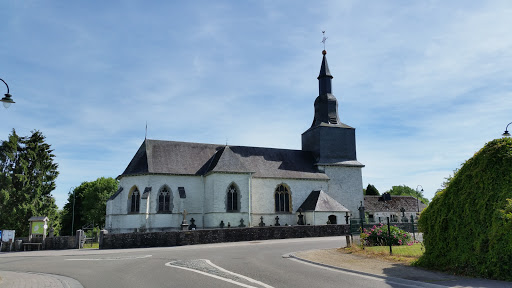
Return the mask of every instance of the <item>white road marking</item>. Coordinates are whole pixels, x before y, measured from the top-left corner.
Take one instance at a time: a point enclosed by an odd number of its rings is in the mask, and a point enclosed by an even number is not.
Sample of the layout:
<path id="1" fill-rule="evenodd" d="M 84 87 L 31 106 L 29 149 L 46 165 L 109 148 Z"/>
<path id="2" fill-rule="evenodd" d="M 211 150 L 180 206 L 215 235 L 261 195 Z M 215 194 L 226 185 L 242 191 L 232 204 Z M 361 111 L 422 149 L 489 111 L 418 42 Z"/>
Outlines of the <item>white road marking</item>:
<path id="1" fill-rule="evenodd" d="M 177 268 L 190 271 L 221 280 L 227 282 L 243 287 L 250 288 L 259 288 L 257 287 L 238 282 L 234 280 L 226 278 L 205 272 L 198 270 L 186 267 L 175 265 L 172 264 L 175 262 L 169 262 L 164 265 L 171 267 Z M 198 259 L 204 261 L 208 264 L 217 269 L 225 273 L 230 274 L 261 286 L 267 288 L 274 288 L 274 287 L 261 282 L 243 275 L 235 273 L 220 267 L 214 264 L 210 261 L 206 259 Z"/>
<path id="2" fill-rule="evenodd" d="M 152 255 L 145 255 L 143 256 L 134 256 L 122 257 L 118 257 L 98 258 L 85 258 L 71 259 L 67 259 L 65 260 L 72 261 L 112 261 L 127 260 L 140 259 L 152 257 Z"/>

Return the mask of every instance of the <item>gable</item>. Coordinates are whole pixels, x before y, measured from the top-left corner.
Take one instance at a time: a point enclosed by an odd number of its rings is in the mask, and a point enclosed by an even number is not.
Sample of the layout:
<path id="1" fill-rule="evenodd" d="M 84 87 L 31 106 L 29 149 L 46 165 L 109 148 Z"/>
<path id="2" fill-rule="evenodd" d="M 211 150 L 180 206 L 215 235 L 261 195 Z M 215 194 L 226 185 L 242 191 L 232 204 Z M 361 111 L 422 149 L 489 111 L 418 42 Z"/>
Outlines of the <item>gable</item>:
<path id="1" fill-rule="evenodd" d="M 297 211 L 301 210 L 303 212 L 313 211 L 318 212 L 351 212 L 349 210 L 327 194 L 322 190 L 318 190 L 316 191 L 312 191 Z"/>

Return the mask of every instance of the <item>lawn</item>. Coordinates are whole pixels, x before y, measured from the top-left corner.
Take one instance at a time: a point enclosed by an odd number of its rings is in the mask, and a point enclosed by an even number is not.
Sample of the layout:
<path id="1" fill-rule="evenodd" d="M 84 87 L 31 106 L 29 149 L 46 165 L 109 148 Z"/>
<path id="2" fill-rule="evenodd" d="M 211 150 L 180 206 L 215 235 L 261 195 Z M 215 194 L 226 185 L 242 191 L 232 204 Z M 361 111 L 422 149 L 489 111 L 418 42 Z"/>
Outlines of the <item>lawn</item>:
<path id="1" fill-rule="evenodd" d="M 414 257 L 420 257 L 423 253 L 423 248 L 421 243 L 416 243 L 410 246 L 406 245 L 396 246 L 392 246 L 392 251 L 393 255 L 399 256 Z M 389 246 L 374 246 L 372 247 L 365 247 L 365 251 L 366 250 L 372 253 L 378 254 L 382 253 L 389 254 Z"/>
<path id="2" fill-rule="evenodd" d="M 97 242 L 93 243 L 85 243 L 83 247 L 85 249 L 98 249 L 99 247 L 99 243 Z"/>
<path id="3" fill-rule="evenodd" d="M 340 249 L 341 252 L 354 254 L 361 255 L 368 257 L 375 258 L 396 262 L 400 262 L 406 264 L 410 264 L 418 259 L 423 253 L 424 249 L 421 243 L 417 243 L 410 246 L 406 245 L 396 246 L 392 246 L 393 255 L 390 255 L 389 250 L 389 246 L 380 246 L 366 247 L 365 246 L 363 250 L 360 246 L 355 245 L 351 246 L 353 247 Z"/>

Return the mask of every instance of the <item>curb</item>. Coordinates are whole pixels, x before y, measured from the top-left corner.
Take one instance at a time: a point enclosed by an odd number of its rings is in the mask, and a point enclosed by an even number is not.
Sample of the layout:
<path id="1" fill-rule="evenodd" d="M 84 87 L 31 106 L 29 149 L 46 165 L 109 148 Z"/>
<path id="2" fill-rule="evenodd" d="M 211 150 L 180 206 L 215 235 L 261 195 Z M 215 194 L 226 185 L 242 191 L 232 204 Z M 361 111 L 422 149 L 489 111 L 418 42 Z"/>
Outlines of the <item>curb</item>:
<path id="1" fill-rule="evenodd" d="M 327 268 L 341 271 L 365 276 L 385 280 L 390 280 L 397 283 L 402 284 L 408 285 L 412 287 L 440 288 L 446 288 L 446 286 L 427 283 L 425 282 L 410 280 L 401 278 L 384 276 L 369 273 L 360 271 L 343 268 L 326 264 L 316 262 L 308 260 L 298 257 L 293 253 L 289 253 L 281 256 L 284 258 L 291 258 L 295 260 L 304 262 L 310 264 Z"/>

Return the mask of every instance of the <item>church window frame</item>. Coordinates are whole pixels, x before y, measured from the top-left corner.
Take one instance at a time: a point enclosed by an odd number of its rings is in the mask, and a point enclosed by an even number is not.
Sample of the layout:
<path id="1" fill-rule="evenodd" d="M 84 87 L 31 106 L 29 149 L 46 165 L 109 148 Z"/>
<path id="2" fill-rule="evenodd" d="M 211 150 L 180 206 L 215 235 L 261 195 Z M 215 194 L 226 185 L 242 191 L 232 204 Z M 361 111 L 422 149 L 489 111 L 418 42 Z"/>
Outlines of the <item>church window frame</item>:
<path id="1" fill-rule="evenodd" d="M 157 204 L 157 213 L 172 213 L 173 207 L 172 200 L 173 202 L 172 191 L 168 185 L 163 185 L 159 190 L 156 198 Z"/>
<path id="2" fill-rule="evenodd" d="M 274 192 L 275 212 L 278 213 L 291 213 L 292 209 L 292 204 L 291 191 L 289 186 L 283 183 L 280 183 L 276 188 Z"/>
<path id="3" fill-rule="evenodd" d="M 226 193 L 226 212 L 239 212 L 240 210 L 240 190 L 236 184 L 236 183 L 232 182 L 228 187 Z"/>
<path id="4" fill-rule="evenodd" d="M 129 213 L 131 213 L 135 214 L 140 212 L 140 206 L 141 194 L 137 186 L 133 186 L 130 191 L 128 198 L 129 201 L 128 208 Z"/>

